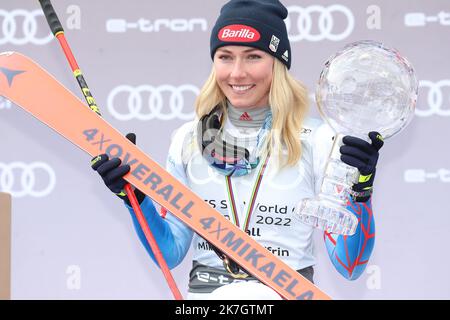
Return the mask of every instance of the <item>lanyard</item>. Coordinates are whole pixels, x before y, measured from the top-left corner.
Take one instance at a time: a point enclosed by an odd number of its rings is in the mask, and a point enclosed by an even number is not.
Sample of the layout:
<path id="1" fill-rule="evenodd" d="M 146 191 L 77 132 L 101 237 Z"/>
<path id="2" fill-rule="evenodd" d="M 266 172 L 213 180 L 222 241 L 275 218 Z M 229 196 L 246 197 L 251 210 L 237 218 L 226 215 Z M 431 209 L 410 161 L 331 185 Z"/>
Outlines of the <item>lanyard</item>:
<path id="1" fill-rule="evenodd" d="M 252 215 L 257 196 L 262 180 L 270 156 L 269 154 L 265 156 L 265 160 L 260 169 L 257 175 L 255 183 L 253 187 L 249 202 L 247 204 L 247 210 L 243 227 L 243 231 L 247 230 L 251 216 Z M 233 191 L 233 187 L 230 175 L 225 177 L 226 183 L 227 193 L 229 201 L 229 207 L 231 211 L 231 216 L 233 219 L 236 226 L 240 228 L 240 226 L 235 198 Z"/>

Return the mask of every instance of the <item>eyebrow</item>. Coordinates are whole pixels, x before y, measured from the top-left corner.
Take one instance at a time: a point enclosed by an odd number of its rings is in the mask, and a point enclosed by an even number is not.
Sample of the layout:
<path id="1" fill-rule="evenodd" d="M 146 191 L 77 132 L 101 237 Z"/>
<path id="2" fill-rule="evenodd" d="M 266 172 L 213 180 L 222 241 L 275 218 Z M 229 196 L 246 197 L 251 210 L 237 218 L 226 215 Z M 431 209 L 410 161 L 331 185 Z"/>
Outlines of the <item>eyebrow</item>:
<path id="1" fill-rule="evenodd" d="M 219 47 L 218 51 L 224 52 L 232 54 L 233 52 L 230 51 L 226 49 L 220 48 Z M 247 49 L 242 52 L 245 53 L 249 53 L 247 52 L 257 51 L 257 49 L 253 48 L 249 48 L 251 49 Z"/>

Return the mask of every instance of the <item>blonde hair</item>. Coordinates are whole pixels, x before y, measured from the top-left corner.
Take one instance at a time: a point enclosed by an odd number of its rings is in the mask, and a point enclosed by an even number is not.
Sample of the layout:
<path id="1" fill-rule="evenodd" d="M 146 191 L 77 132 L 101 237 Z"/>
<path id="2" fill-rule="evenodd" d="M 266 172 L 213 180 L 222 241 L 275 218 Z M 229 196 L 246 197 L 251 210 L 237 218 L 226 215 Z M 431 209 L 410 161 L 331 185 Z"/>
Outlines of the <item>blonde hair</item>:
<path id="1" fill-rule="evenodd" d="M 269 94 L 269 104 L 271 108 L 273 119 L 271 132 L 266 142 L 264 152 L 269 152 L 273 155 L 278 155 L 278 160 L 282 167 L 295 165 L 301 158 L 302 150 L 300 138 L 300 134 L 303 122 L 308 110 L 308 95 L 305 86 L 291 76 L 284 64 L 277 59 L 274 59 L 273 76 Z M 195 109 L 196 113 L 199 118 L 211 112 L 214 107 L 219 105 L 225 117 L 227 114 L 227 100 L 225 95 L 217 84 L 215 71 L 213 66 L 211 73 L 200 91 L 195 103 Z M 283 160 L 283 147 L 287 148 L 288 158 Z"/>

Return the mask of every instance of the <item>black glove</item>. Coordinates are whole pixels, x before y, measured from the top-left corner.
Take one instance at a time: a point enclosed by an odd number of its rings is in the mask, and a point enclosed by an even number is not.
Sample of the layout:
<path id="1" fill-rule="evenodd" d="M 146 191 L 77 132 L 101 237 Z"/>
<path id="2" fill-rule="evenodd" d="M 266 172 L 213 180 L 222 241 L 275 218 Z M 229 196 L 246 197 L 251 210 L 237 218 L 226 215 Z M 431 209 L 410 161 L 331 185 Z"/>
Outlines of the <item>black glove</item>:
<path id="1" fill-rule="evenodd" d="M 91 159 L 91 165 L 94 170 L 98 172 L 107 187 L 120 198 L 125 201 L 129 205 L 131 205 L 127 195 L 123 190 L 126 184 L 129 183 L 122 177 L 130 171 L 130 165 L 121 165 L 121 160 L 118 158 L 109 159 L 108 155 L 102 154 Z M 139 204 L 143 202 L 145 198 L 145 194 L 139 190 L 135 188 L 134 191 Z M 125 136 L 134 144 L 136 144 L 136 135 L 133 133 L 129 133 Z"/>
<path id="2" fill-rule="evenodd" d="M 344 145 L 340 147 L 341 156 L 341 160 L 348 165 L 358 168 L 360 175 L 358 183 L 354 184 L 352 188 L 353 192 L 352 196 L 355 202 L 365 202 L 371 197 L 377 161 L 379 157 L 379 151 L 384 144 L 382 136 L 377 132 L 370 132 L 368 136 L 372 142 L 371 144 L 368 142 L 352 136 L 344 136 L 343 141 Z"/>

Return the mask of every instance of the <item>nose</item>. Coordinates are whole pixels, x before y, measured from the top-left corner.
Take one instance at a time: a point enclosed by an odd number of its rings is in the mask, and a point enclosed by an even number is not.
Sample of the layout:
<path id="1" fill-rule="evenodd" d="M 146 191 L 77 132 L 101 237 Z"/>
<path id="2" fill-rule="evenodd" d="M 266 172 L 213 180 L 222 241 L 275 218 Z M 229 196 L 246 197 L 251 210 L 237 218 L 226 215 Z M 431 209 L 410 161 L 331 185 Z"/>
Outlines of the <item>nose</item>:
<path id="1" fill-rule="evenodd" d="M 240 59 L 236 59 L 232 67 L 231 73 L 230 76 L 231 79 L 238 79 L 245 78 L 246 74 L 246 70 L 244 64 Z"/>

